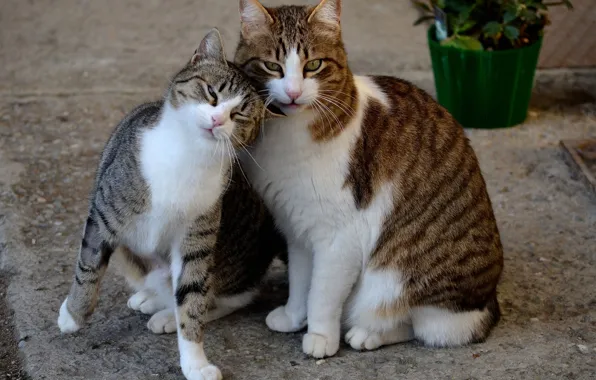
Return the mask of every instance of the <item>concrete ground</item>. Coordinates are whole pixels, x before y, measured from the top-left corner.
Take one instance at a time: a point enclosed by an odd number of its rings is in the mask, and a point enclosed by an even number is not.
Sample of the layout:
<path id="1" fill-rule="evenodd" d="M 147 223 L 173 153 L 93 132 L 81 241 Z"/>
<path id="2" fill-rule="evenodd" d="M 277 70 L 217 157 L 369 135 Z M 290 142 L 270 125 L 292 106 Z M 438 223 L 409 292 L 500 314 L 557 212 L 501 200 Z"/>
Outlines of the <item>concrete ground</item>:
<path id="1" fill-rule="evenodd" d="M 8 289 L 0 288 L 0 379 L 30 378 L 35 379 L 180 379 L 175 337 L 151 335 L 145 327 L 147 318 L 126 309 L 127 289 L 110 273 L 104 283 L 101 302 L 88 327 L 73 336 L 61 336 L 55 324 L 58 308 L 68 290 L 87 205 L 86 199 L 100 150 L 116 122 L 137 103 L 159 97 L 170 75 L 187 59 L 210 26 L 219 26 L 231 54 L 239 31 L 236 0 L 130 0 L 126 1 L 50 0 L 3 0 L 0 6 L 0 277 Z M 565 164 L 558 140 L 596 136 L 596 73 L 588 71 L 540 73 L 530 118 L 524 125 L 512 129 L 468 131 L 486 177 L 505 247 L 505 271 L 499 293 L 504 317 L 486 343 L 455 349 L 431 349 L 412 342 L 361 354 L 343 346 L 338 356 L 319 363 L 304 356 L 301 351 L 301 334 L 278 334 L 268 331 L 263 320 L 270 309 L 284 301 L 287 292 L 283 273 L 279 270 L 256 305 L 209 326 L 206 338 L 207 355 L 223 370 L 226 379 L 449 379 L 591 379 L 596 377 L 596 200 Z M 432 78 L 423 29 L 410 26 L 416 14 L 407 1 L 384 0 L 368 1 L 344 1 L 343 26 L 353 69 L 357 72 L 392 74 L 405 77 L 432 91 Z M 21 354 L 24 373 L 18 367 Z"/>

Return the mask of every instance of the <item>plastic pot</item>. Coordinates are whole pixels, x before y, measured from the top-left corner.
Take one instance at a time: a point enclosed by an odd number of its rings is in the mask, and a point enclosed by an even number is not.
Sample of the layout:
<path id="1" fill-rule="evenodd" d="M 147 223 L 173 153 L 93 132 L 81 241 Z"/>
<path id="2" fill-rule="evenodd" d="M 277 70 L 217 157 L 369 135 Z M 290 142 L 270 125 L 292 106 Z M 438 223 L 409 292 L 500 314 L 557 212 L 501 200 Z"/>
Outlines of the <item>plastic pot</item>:
<path id="1" fill-rule="evenodd" d="M 465 128 L 501 128 L 513 126 L 521 123 L 526 119 L 538 60 L 542 43 L 542 39 L 531 45 L 518 49 L 498 51 L 474 51 L 442 46 L 436 39 L 433 25 L 428 32 L 428 39 L 438 100 L 459 122 Z"/>

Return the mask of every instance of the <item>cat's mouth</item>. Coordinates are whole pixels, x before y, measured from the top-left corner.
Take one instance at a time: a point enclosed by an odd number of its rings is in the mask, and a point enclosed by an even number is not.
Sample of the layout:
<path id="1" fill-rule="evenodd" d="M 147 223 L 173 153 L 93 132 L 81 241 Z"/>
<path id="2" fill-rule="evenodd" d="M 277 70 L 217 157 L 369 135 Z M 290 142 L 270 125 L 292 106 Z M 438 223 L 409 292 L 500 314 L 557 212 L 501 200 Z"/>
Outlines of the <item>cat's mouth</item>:
<path id="1" fill-rule="evenodd" d="M 282 110 L 284 114 L 293 113 L 295 113 L 303 109 L 308 105 L 306 104 L 302 104 L 292 101 L 291 103 L 287 103 L 277 102 L 277 104 L 278 108 Z"/>

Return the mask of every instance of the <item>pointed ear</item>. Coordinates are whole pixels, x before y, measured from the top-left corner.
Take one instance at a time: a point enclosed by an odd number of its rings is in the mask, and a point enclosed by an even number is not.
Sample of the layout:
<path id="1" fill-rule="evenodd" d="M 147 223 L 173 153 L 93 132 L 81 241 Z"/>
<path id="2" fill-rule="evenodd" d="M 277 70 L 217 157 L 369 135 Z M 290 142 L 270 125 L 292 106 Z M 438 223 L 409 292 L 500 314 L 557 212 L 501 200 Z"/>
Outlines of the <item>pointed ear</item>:
<path id="1" fill-rule="evenodd" d="M 273 105 L 269 105 L 265 110 L 265 120 L 269 120 L 274 119 L 286 117 L 286 115 L 279 109 Z"/>
<path id="2" fill-rule="evenodd" d="M 264 6 L 260 4 L 258 0 L 239 0 L 239 8 L 241 19 L 241 33 L 244 38 L 248 38 L 252 33 L 269 29 L 269 25 L 273 24 L 274 20 Z"/>
<path id="3" fill-rule="evenodd" d="M 195 64 L 201 60 L 211 60 L 223 63 L 227 65 L 227 62 L 221 36 L 217 28 L 212 28 L 209 32 L 203 39 L 191 59 L 191 64 Z"/>
<path id="4" fill-rule="evenodd" d="M 315 7 L 308 18 L 308 22 L 316 21 L 327 24 L 334 27 L 338 28 L 340 27 L 341 5 L 341 0 L 321 0 L 319 4 Z"/>

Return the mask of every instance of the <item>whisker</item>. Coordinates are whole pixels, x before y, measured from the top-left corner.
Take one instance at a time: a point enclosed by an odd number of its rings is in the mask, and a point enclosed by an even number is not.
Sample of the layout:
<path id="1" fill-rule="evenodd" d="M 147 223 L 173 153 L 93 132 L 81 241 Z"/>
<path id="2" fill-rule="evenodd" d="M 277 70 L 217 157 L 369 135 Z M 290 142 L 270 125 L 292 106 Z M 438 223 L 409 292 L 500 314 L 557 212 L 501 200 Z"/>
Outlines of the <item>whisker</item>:
<path id="1" fill-rule="evenodd" d="M 231 163 L 229 167 L 230 172 L 228 182 L 225 189 L 224 188 L 224 193 L 227 192 L 228 189 L 232 181 L 233 177 L 233 172 L 234 162 L 227 143 L 227 139 L 223 139 L 225 148 L 226 146 L 227 153 L 231 161 Z"/>
<path id="2" fill-rule="evenodd" d="M 315 99 L 315 103 L 316 102 L 326 110 L 334 119 L 338 126 L 339 125 L 343 130 L 344 126 L 342 122 L 341 124 L 341 122 L 335 113 L 332 112 L 329 107 L 328 107 L 317 99 Z M 334 130 L 333 128 L 332 130 Z"/>
<path id="3" fill-rule="evenodd" d="M 319 103 L 315 98 L 315 100 L 312 104 L 314 105 L 316 109 L 318 114 L 324 117 L 329 124 L 329 128 L 333 131 L 334 131 L 333 125 L 333 121 L 329 118 L 324 109 L 323 110 Z"/>
<path id="4" fill-rule="evenodd" d="M 334 122 L 328 115 L 329 111 L 321 104 L 321 102 L 315 99 L 312 104 L 316 104 L 319 111 L 319 114 L 323 116 L 329 124 L 329 129 L 335 133 Z"/>
<path id="5" fill-rule="evenodd" d="M 330 103 L 338 108 L 342 111 L 347 115 L 353 117 L 355 114 L 355 110 L 352 109 L 351 106 L 344 104 L 340 103 L 337 99 L 329 97 L 323 94 L 320 94 L 319 97 L 324 100 Z"/>
<path id="6" fill-rule="evenodd" d="M 241 162 L 239 158 L 238 157 L 236 150 L 234 148 L 232 143 L 230 139 L 229 138 L 225 140 L 228 142 L 230 149 L 231 152 L 233 156 L 233 159 L 237 164 L 240 170 L 247 182 L 250 182 L 242 168 Z"/>
<path id="7" fill-rule="evenodd" d="M 351 98 L 355 100 L 358 100 L 358 97 L 348 93 L 343 92 L 339 90 L 327 90 L 322 89 L 318 90 L 319 93 L 334 94 L 339 94 L 344 95 Z"/>
<path id="8" fill-rule="evenodd" d="M 260 169 L 264 171 L 264 170 L 259 164 L 247 148 L 247 146 L 239 140 L 236 136 L 232 135 L 230 135 L 231 137 L 235 139 L 235 140 L 246 153 L 254 162 Z"/>

